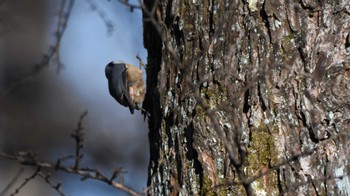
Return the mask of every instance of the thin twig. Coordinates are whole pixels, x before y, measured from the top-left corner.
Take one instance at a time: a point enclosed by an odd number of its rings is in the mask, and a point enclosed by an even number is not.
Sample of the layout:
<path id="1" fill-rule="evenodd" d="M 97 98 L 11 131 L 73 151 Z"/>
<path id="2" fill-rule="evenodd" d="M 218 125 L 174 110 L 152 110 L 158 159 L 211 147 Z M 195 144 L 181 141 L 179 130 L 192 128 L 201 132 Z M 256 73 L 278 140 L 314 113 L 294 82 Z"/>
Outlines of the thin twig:
<path id="1" fill-rule="evenodd" d="M 134 10 L 135 9 L 140 9 L 141 11 L 142 7 L 142 6 L 134 4 L 132 4 L 127 0 L 119 0 L 117 1 L 124 5 L 128 7 L 132 13 Z M 142 4 L 141 2 L 140 4 Z"/>
<path id="2" fill-rule="evenodd" d="M 95 11 L 102 20 L 104 23 L 106 27 L 107 31 L 107 35 L 112 35 L 114 28 L 113 22 L 107 17 L 105 12 L 101 9 L 98 6 L 95 1 L 91 0 L 86 0 L 86 1 L 89 5 L 92 11 Z"/>
<path id="3" fill-rule="evenodd" d="M 75 131 L 70 135 L 75 139 L 76 145 L 75 151 L 76 149 L 75 156 L 75 163 L 74 168 L 78 169 L 80 164 L 80 161 L 83 156 L 80 152 L 80 151 L 83 147 L 83 140 L 84 142 L 83 132 L 82 132 L 84 128 L 82 127 L 82 123 L 83 119 L 87 116 L 88 112 L 86 111 L 84 111 L 81 115 L 79 119 L 77 129 L 76 127 Z"/>
<path id="4" fill-rule="evenodd" d="M 23 173 L 24 169 L 22 166 L 13 178 L 9 183 L 0 194 L 0 196 L 6 195 L 4 194 L 7 192 L 8 192 L 18 179 L 21 174 Z"/>
<path id="5" fill-rule="evenodd" d="M 145 65 L 142 60 L 140 56 L 139 57 L 139 52 L 136 56 L 137 60 L 138 58 L 139 64 L 140 69 L 142 69 L 143 66 L 145 69 Z"/>
<path id="6" fill-rule="evenodd" d="M 65 194 L 60 190 L 62 183 L 60 182 L 55 185 L 50 181 L 51 174 L 50 176 L 50 174 L 44 175 L 43 173 L 39 172 L 38 176 L 44 179 L 47 184 L 49 184 L 50 187 L 56 191 L 59 195 L 64 196 Z"/>
<path id="7" fill-rule="evenodd" d="M 23 181 L 23 182 L 19 187 L 15 189 L 14 193 L 13 193 L 9 195 L 13 196 L 19 193 L 19 192 L 26 184 L 37 176 L 41 169 L 41 168 L 42 167 L 38 166 L 34 173 Z"/>

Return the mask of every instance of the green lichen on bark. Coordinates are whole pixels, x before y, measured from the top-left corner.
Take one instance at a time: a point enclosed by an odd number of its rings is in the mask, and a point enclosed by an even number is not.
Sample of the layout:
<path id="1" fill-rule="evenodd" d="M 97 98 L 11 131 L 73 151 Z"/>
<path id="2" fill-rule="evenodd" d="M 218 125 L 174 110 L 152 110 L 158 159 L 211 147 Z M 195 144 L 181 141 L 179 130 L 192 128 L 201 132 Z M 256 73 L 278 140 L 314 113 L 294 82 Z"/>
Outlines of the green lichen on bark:
<path id="1" fill-rule="evenodd" d="M 252 177 L 261 175 L 261 177 L 257 179 L 254 183 L 258 192 L 260 188 L 260 190 L 269 194 L 278 193 L 277 180 L 277 174 L 273 171 L 266 173 L 270 167 L 276 165 L 278 160 L 278 152 L 276 148 L 275 143 L 273 136 L 265 125 L 261 125 L 261 127 L 253 129 L 251 135 L 251 140 L 250 144 L 248 148 L 248 155 L 246 159 L 248 164 L 246 168 L 247 170 L 248 176 Z"/>
<path id="2" fill-rule="evenodd" d="M 227 97 L 227 91 L 226 91 L 222 89 L 217 85 L 211 84 L 211 86 L 204 88 L 201 89 L 201 96 L 205 99 L 206 103 L 207 104 L 212 108 L 218 109 L 218 106 L 222 105 L 228 98 Z"/>

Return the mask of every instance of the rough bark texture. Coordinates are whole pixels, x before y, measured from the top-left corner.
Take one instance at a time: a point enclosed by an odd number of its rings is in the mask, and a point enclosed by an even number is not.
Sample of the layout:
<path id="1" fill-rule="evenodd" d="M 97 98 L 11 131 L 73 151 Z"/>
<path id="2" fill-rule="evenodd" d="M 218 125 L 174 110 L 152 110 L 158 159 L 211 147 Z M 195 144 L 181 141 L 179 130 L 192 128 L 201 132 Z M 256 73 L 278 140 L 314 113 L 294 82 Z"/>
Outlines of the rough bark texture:
<path id="1" fill-rule="evenodd" d="M 159 2 L 154 17 L 163 33 L 160 37 L 150 20 L 148 14 L 144 14 L 144 42 L 148 52 L 147 83 L 147 92 L 144 107 L 149 113 L 149 135 L 151 155 L 148 184 L 150 195 L 201 195 L 215 193 L 221 195 L 239 195 L 243 193 L 249 195 L 276 195 L 280 194 L 295 195 L 350 195 L 349 163 L 350 87 L 350 1 L 346 0 L 327 1 L 323 0 L 269 0 L 264 1 L 250 0 L 190 0 L 169 0 Z M 152 8 L 153 0 L 145 0 L 146 7 Z"/>

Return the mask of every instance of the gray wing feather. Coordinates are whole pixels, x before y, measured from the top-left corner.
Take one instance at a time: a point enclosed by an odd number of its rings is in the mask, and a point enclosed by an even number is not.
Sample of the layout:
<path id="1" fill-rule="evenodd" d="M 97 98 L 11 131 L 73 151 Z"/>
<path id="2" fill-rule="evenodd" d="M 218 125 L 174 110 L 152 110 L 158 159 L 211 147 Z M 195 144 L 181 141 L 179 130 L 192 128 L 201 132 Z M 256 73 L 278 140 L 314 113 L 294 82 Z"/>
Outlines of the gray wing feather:
<path id="1" fill-rule="evenodd" d="M 129 107 L 131 113 L 133 114 L 134 112 L 134 105 L 131 101 L 129 97 L 129 91 L 128 93 L 129 88 L 128 86 L 126 68 L 124 63 L 115 63 L 111 62 L 106 66 L 105 73 L 108 80 L 110 94 L 115 98 L 117 102 L 126 107 Z"/>

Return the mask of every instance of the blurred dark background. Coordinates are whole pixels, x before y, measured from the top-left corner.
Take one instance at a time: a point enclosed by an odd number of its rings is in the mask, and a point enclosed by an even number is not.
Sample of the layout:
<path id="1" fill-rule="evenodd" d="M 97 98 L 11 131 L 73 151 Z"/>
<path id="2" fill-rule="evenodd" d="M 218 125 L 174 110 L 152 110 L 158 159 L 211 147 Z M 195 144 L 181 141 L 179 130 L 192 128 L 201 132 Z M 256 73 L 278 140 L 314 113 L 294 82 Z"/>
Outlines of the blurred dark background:
<path id="1" fill-rule="evenodd" d="M 93 168 L 99 169 L 108 175 L 114 167 L 121 167 L 128 172 L 122 175 L 125 184 L 141 192 L 146 186 L 149 154 L 146 123 L 138 111 L 132 116 L 128 109 L 120 105 L 109 95 L 104 70 L 106 64 L 114 60 L 120 60 L 138 65 L 138 61 L 135 57 L 138 52 L 145 63 L 146 52 L 143 47 L 141 11 L 136 9 L 132 13 L 129 8 L 116 1 L 108 1 L 76 0 L 68 21 L 68 25 L 60 43 L 59 52 L 59 60 L 56 55 L 51 61 L 49 65 L 34 75 L 30 74 L 37 65 L 56 43 L 55 34 L 62 1 L 32 0 L 0 0 L 0 150 L 9 153 L 14 153 L 20 151 L 32 151 L 37 153 L 40 159 L 55 162 L 58 158 L 73 154 L 75 150 L 75 141 L 69 136 L 76 128 L 80 116 L 85 110 L 89 113 L 83 121 L 84 132 L 83 165 Z M 79 176 L 58 171 L 54 171 L 51 179 L 53 183 L 62 182 L 62 192 L 68 195 L 127 195 L 122 192 L 114 189 L 103 183 L 91 180 L 81 181 Z M 16 162 L 0 157 L 0 192 L 6 187 L 20 169 L 24 170 L 6 195 L 10 195 L 28 177 L 34 172 L 35 168 L 20 165 Z M 43 179 L 37 178 L 29 182 L 17 195 L 58 195 Z M 10 89 L 11 85 L 23 78 L 27 79 L 20 86 Z M 58 66 L 60 61 L 64 66 Z"/>

